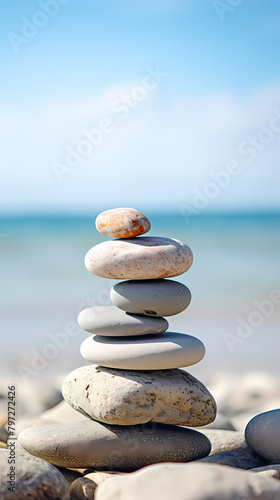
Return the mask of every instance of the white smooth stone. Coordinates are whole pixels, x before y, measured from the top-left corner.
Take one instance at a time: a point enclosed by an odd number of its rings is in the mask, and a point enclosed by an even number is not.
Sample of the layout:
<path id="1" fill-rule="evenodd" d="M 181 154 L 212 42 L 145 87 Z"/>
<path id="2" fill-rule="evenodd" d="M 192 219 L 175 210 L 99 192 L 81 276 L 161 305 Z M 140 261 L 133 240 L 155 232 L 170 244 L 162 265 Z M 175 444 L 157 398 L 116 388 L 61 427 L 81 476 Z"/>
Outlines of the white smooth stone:
<path id="1" fill-rule="evenodd" d="M 169 316 L 178 314 L 187 308 L 191 301 L 191 292 L 186 286 L 173 280 L 161 279 L 157 280 L 136 280 L 124 281 L 116 284 L 111 290 L 110 296 L 113 303 L 119 308 L 129 313 L 140 314 L 147 316 Z"/>
<path id="2" fill-rule="evenodd" d="M 127 338 L 112 338 L 97 336 L 86 338 L 81 345 L 81 353 L 84 358 L 92 363 L 105 367 L 121 369 L 142 370 L 157 370 L 178 368 L 192 365 L 197 363 L 204 357 L 205 351 L 204 344 L 198 339 L 192 336 L 185 334 L 170 332 L 166 332 L 159 335 L 147 335 L 131 339 Z"/>
<path id="3" fill-rule="evenodd" d="M 159 237 L 136 237 L 138 238 L 120 239 L 107 241 L 95 246 L 89 250 L 85 257 L 85 264 L 87 269 L 92 273 L 98 276 L 111 279 L 154 279 L 165 278 L 180 275 L 186 272 L 192 265 L 193 257 L 191 249 L 185 244 L 180 241 L 171 238 Z"/>

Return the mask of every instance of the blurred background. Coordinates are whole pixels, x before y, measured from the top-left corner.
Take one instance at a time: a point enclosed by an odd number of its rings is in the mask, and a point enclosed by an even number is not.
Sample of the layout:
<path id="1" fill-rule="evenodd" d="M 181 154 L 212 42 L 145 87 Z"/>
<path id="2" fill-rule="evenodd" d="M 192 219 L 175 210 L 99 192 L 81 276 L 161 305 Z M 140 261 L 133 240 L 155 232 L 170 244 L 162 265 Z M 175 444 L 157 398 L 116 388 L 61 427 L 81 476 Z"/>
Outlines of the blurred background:
<path id="1" fill-rule="evenodd" d="M 1 20 L 1 156 L 0 239 L 2 295 L 1 302 L 1 376 L 14 380 L 55 382 L 61 375 L 86 364 L 79 352 L 80 343 L 88 335 L 77 327 L 76 318 L 79 310 L 92 305 L 110 305 L 109 292 L 114 282 L 93 276 L 84 267 L 84 256 L 89 248 L 106 239 L 95 230 L 94 218 L 105 209 L 125 206 L 137 208 L 151 219 L 151 235 L 175 237 L 187 243 L 194 252 L 194 263 L 189 272 L 178 279 L 190 287 L 193 298 L 190 307 L 179 316 L 170 318 L 170 329 L 198 336 L 206 344 L 206 356 L 200 364 L 189 369 L 195 376 L 202 377 L 225 371 L 241 374 L 252 370 L 275 374 L 279 365 L 280 243 L 279 151 L 280 137 L 280 3 L 276 0 L 217 1 L 207 0 L 156 0 L 126 1 L 54 0 L 28 1 L 12 0 L 2 5 Z"/>

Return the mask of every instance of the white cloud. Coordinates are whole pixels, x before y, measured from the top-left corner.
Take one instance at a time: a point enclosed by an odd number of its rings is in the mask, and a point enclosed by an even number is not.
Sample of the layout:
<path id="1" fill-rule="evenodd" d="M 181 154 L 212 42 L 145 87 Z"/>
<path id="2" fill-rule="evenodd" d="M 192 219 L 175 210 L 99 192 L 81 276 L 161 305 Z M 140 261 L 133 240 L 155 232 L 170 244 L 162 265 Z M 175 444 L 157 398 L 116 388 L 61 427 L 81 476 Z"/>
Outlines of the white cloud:
<path id="1" fill-rule="evenodd" d="M 242 173 L 232 181 L 228 188 L 210 203 L 209 209 L 248 206 L 266 206 L 279 204 L 278 186 L 280 179 L 278 160 L 280 133 L 259 153 L 253 162 L 247 163 L 237 152 L 238 144 L 267 125 L 278 102 L 279 87 L 267 87 L 246 98 L 238 98 L 228 94 L 210 95 L 199 98 L 165 98 L 160 86 L 133 110 L 125 120 L 120 120 L 120 115 L 112 112 L 111 103 L 124 92 L 129 92 L 135 85 L 135 81 L 121 85 L 117 85 L 91 100 L 45 104 L 35 109 L 24 109 L 2 106 L 0 130 L 3 143 L 2 152 L 2 188 L 0 208 L 42 209 L 79 210 L 86 206 L 122 204 L 148 204 L 162 207 L 171 206 L 176 210 L 181 202 L 189 202 L 192 198 L 194 189 L 202 189 L 209 178 L 209 172 L 223 169 L 228 161 L 238 158 L 245 164 Z M 106 117 L 113 119 L 114 131 L 70 174 L 65 174 L 62 184 L 57 181 L 52 168 L 53 161 L 65 161 L 65 147 L 69 145 L 74 148 L 83 137 L 82 130 L 97 127 L 101 119 Z"/>

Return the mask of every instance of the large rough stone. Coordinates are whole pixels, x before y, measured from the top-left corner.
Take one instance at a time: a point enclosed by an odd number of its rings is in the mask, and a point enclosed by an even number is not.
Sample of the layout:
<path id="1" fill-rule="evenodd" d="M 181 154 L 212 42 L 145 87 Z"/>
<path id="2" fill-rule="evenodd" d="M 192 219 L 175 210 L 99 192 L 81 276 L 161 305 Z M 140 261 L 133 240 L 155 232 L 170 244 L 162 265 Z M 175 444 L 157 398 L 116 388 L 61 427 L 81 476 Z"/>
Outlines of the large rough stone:
<path id="1" fill-rule="evenodd" d="M 245 436 L 248 446 L 254 451 L 271 463 L 280 463 L 280 408 L 256 415 L 248 424 L 245 431 Z"/>
<path id="2" fill-rule="evenodd" d="M 55 465 L 68 468 L 92 468 L 96 470 L 108 470 L 131 471 L 152 463 L 171 461 L 172 462 L 181 462 L 195 460 L 207 455 L 210 451 L 210 442 L 204 435 L 196 431 L 179 427 L 153 423 L 128 427 L 120 426 L 108 426 L 89 419 L 86 421 L 52 425 L 41 427 L 36 427 L 23 431 L 19 437 L 20 444 L 31 454 L 42 458 Z"/>
<path id="3" fill-rule="evenodd" d="M 119 308 L 129 313 L 145 315 L 146 316 L 169 316 L 178 314 L 187 308 L 191 301 L 191 291 L 183 284 L 173 280 L 160 279 L 158 280 L 130 280 L 117 283 L 111 290 L 110 296 L 114 304 Z"/>
<path id="4" fill-rule="evenodd" d="M 95 495 L 95 500 L 141 500 L 145 499 L 160 500 L 274 500 L 280 499 L 280 485 L 278 481 L 260 475 L 223 466 L 195 462 L 188 464 L 158 464 L 148 467 L 124 477 L 116 477 L 98 486 Z"/>
<path id="5" fill-rule="evenodd" d="M 215 429 L 208 429 L 204 428 L 200 430 L 203 434 L 207 436 L 211 443 L 211 451 L 210 456 L 221 452 L 228 451 L 234 452 L 239 451 L 251 451 L 246 442 L 243 434 L 235 431 L 231 431 Z"/>
<path id="6" fill-rule="evenodd" d="M 99 335 L 113 337 L 136 336 L 148 334 L 155 334 L 165 332 L 169 325 L 166 319 L 161 317 L 149 317 L 141 315 L 129 314 L 114 306 L 96 306 L 87 308 L 81 311 L 78 317 L 78 322 L 81 328 L 88 332 Z"/>
<path id="7" fill-rule="evenodd" d="M 155 279 L 166 278 L 183 274 L 191 267 L 193 259 L 192 253 L 189 247 L 180 241 L 171 238 L 159 237 L 138 237 L 135 238 L 106 241 L 91 248 L 86 255 L 85 260 L 86 268 L 92 273 L 98 276 L 111 279 Z"/>
<path id="8" fill-rule="evenodd" d="M 130 338 L 120 337 L 116 338 L 112 337 L 103 337 L 96 335 L 85 339 L 81 345 L 81 353 L 84 358 L 92 363 L 106 367 L 129 370 L 158 370 L 171 369 L 189 366 L 198 363 L 204 356 L 205 352 L 205 348 L 202 342 L 195 337 L 185 334 L 170 332 L 165 332 L 161 334 L 147 335 L 134 337 L 132 342 Z"/>
<path id="9" fill-rule="evenodd" d="M 62 474 L 53 466 L 47 462 L 39 458 L 30 455 L 24 452 L 16 454 L 15 473 L 15 492 L 8 489 L 12 485 L 6 482 L 13 476 L 8 476 L 11 472 L 11 466 L 8 462 L 10 454 L 10 450 L 1 449 L 0 452 L 0 466 L 1 470 L 0 485 L 0 496 L 1 500 L 36 500 L 40 499 L 59 500 L 70 500 L 69 488 L 67 483 Z"/>
<path id="10" fill-rule="evenodd" d="M 151 224 L 148 218 L 143 214 L 137 210 L 132 208 L 117 208 L 105 211 L 98 215 L 95 222 L 97 230 L 102 234 L 108 236 L 118 238 L 131 238 L 146 233 L 150 230 Z"/>
<path id="11" fill-rule="evenodd" d="M 204 462 L 219 464 L 242 469 L 250 469 L 266 465 L 266 461 L 257 455 L 249 451 L 226 451 L 218 453 L 205 457 L 197 461 Z"/>
<path id="12" fill-rule="evenodd" d="M 62 393 L 65 399 L 73 408 L 98 421 L 109 424 L 122 425 L 133 425 L 145 423 L 150 421 L 168 424 L 183 425 L 194 427 L 204 425 L 215 419 L 216 409 L 215 401 L 204 385 L 188 373 L 180 369 L 156 371 L 135 371 L 117 370 L 94 366 L 90 365 L 77 369 L 68 375 L 63 385 Z"/>

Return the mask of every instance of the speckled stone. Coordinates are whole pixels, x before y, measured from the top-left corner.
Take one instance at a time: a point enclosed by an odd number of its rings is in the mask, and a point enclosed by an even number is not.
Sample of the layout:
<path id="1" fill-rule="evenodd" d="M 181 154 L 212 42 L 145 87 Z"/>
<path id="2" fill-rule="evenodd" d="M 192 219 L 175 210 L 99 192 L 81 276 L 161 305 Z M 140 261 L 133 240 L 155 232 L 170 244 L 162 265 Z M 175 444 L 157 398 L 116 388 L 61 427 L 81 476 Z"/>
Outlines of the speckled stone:
<path id="1" fill-rule="evenodd" d="M 129 313 L 138 314 L 149 316 L 169 316 L 178 314 L 184 310 L 189 306 L 191 299 L 191 292 L 186 286 L 173 280 L 161 279 L 159 280 L 131 280 L 118 283 L 111 289 L 111 300 L 117 307 Z"/>
<path id="2" fill-rule="evenodd" d="M 183 274 L 190 268 L 193 260 L 193 256 L 189 247 L 185 244 L 175 239 L 160 237 L 141 237 L 136 238 L 107 241 L 97 245 L 90 249 L 86 255 L 85 260 L 86 268 L 92 273 L 98 276 L 111 279 L 153 279 L 166 278 Z"/>
<path id="3" fill-rule="evenodd" d="M 186 428 L 153 423 L 125 427 L 102 424 L 93 420 L 88 419 L 84 421 L 65 424 L 58 424 L 28 429 L 22 432 L 19 437 L 20 444 L 31 454 L 42 458 L 57 466 L 72 468 L 92 468 L 96 470 L 124 471 L 125 472 L 132 471 L 149 464 L 161 462 L 181 462 L 195 460 L 207 455 L 210 451 L 210 442 L 204 435 L 194 430 Z"/>
<path id="4" fill-rule="evenodd" d="M 37 500 L 41 499 L 58 500 L 70 500 L 69 488 L 67 482 L 59 471 L 52 465 L 46 461 L 28 454 L 26 452 L 16 453 L 16 481 L 15 492 L 8 490 L 7 478 L 9 479 L 8 475 L 11 471 L 11 464 L 7 463 L 10 455 L 10 450 L 0 449 L 0 467 L 1 471 L 0 482 L 0 496 L 1 500 Z"/>
<path id="5" fill-rule="evenodd" d="M 116 208 L 100 213 L 96 219 L 96 229 L 102 234 L 110 237 L 121 238 L 128 238 L 135 237 L 148 232 L 151 228 L 151 224 L 148 218 L 136 209 L 130 208 Z"/>
<path id="6" fill-rule="evenodd" d="M 211 464 L 195 463 L 187 464 L 156 464 L 126 476 L 117 476 L 99 485 L 96 491 L 95 500 L 214 500 L 280 500 L 280 485 L 278 481 L 242 470 Z"/>
<path id="7" fill-rule="evenodd" d="M 280 463 L 280 409 L 277 409 L 268 411 L 255 416 L 247 425 L 245 432 L 245 437 L 248 445 L 254 452 L 259 454 L 271 463 Z"/>
<path id="8" fill-rule="evenodd" d="M 117 370 L 94 366 L 90 365 L 77 369 L 68 375 L 64 382 L 62 392 L 65 399 L 73 408 L 98 421 L 109 424 L 120 425 L 133 425 L 145 423 L 150 421 L 167 424 L 183 425 L 193 427 L 204 425 L 214 420 L 216 413 L 216 405 L 214 399 L 204 385 L 188 373 L 180 369 L 155 371 L 138 371 Z"/>
<path id="9" fill-rule="evenodd" d="M 103 336 L 129 336 L 161 333 L 167 330 L 169 325 L 166 319 L 157 317 L 157 318 L 141 316 L 142 315 L 128 314 L 114 306 L 98 306 L 96 307 L 90 307 L 81 311 L 78 317 L 78 322 L 81 328 L 88 332 Z"/>
<path id="10" fill-rule="evenodd" d="M 92 363 L 105 367 L 129 370 L 160 370 L 177 368 L 189 366 L 198 363 L 204 356 L 205 352 L 205 348 L 202 342 L 198 339 L 189 335 L 171 332 L 165 332 L 159 335 L 147 335 L 134 337 L 132 341 L 129 337 L 125 338 L 102 337 L 97 335 L 85 339 L 81 345 L 81 353 L 84 358 Z"/>

